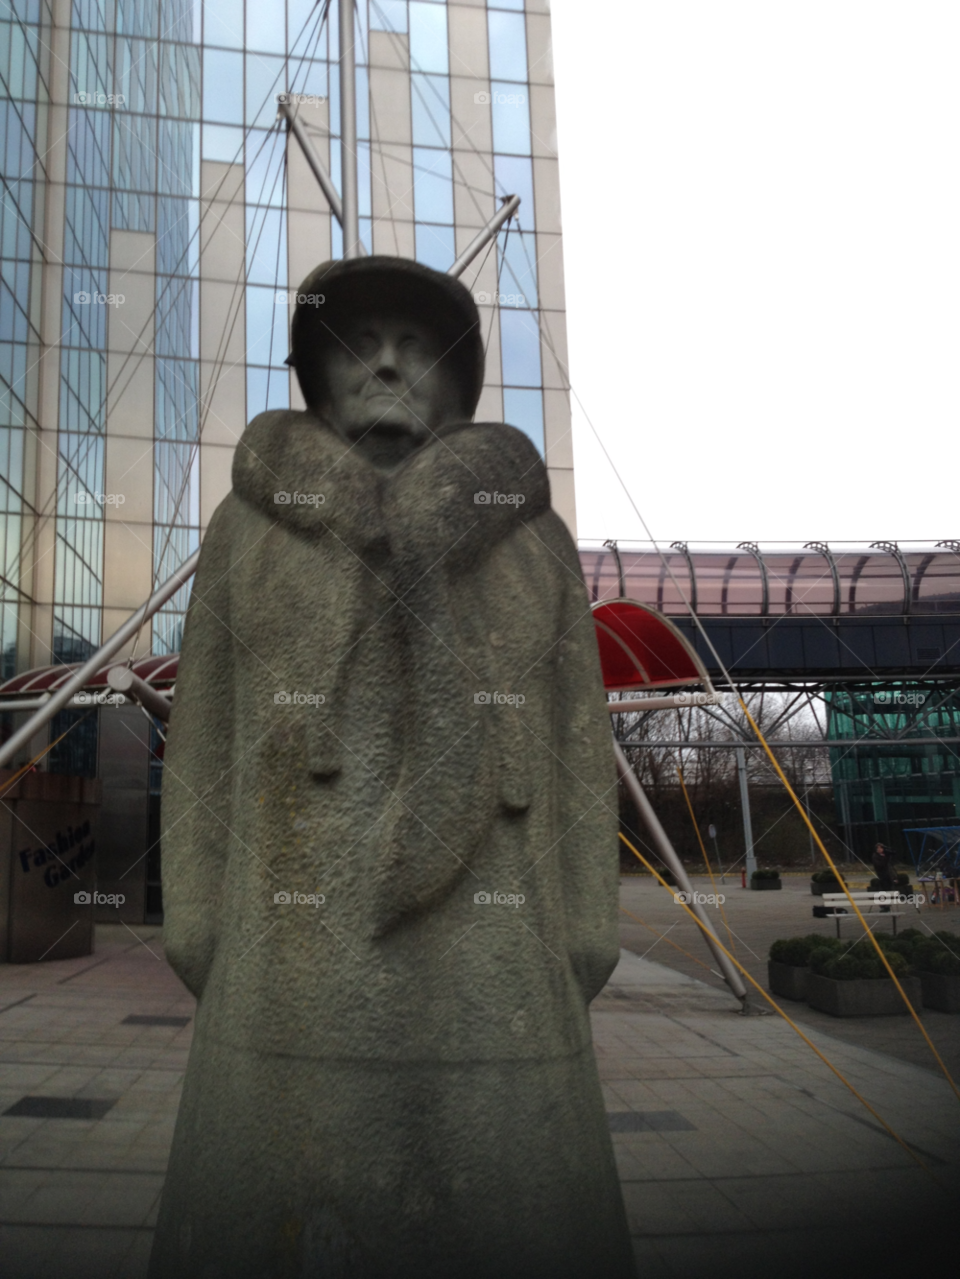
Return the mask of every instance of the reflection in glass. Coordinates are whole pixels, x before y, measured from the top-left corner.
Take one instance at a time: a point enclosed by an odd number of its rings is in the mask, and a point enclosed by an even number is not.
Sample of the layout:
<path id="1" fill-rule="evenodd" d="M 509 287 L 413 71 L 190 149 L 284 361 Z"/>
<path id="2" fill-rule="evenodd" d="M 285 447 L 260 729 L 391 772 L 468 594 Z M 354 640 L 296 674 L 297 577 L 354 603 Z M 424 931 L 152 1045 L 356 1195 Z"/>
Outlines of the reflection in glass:
<path id="1" fill-rule="evenodd" d="M 527 81 L 527 61 L 525 17 L 522 13 L 508 13 L 488 10 L 488 28 L 490 71 L 491 78 L 498 81 L 507 81 L 523 83 Z"/>
<path id="2" fill-rule="evenodd" d="M 545 451 L 544 440 L 544 424 L 542 391 L 538 389 L 503 387 L 504 421 L 522 430 L 532 439 L 542 457 Z"/>
<path id="3" fill-rule="evenodd" d="M 537 320 L 530 312 L 500 309 L 502 381 L 506 385 L 534 387 L 541 385 L 540 342 Z"/>
<path id="4" fill-rule="evenodd" d="M 452 158 L 450 152 L 444 150 L 415 147 L 413 153 L 415 205 L 416 219 L 420 221 L 452 224 L 454 220 L 453 209 Z"/>
<path id="5" fill-rule="evenodd" d="M 455 247 L 454 228 L 450 226 L 425 225 L 417 222 L 416 229 L 416 256 L 417 260 L 439 271 L 447 271 L 455 259 Z"/>
<path id="6" fill-rule="evenodd" d="M 529 155 L 531 150 L 528 95 L 526 87 L 506 82 L 491 82 L 491 111 L 494 147 L 495 152 L 513 155 Z"/>

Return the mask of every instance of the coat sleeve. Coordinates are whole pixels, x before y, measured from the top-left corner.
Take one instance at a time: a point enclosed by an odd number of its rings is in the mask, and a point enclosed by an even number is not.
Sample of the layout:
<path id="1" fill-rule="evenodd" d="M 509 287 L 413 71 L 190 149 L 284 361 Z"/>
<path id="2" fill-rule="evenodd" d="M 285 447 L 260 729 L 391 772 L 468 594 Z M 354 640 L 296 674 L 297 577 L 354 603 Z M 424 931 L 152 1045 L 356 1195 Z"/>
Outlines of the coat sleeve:
<path id="1" fill-rule="evenodd" d="M 565 525 L 552 510 L 535 520 L 536 534 L 550 551 L 559 586 L 555 738 L 557 742 L 561 869 L 568 955 L 586 1001 L 592 1000 L 606 983 L 619 959 L 619 908 L 618 793 L 616 769 L 594 625 L 576 549 Z"/>
<path id="2" fill-rule="evenodd" d="M 165 752 L 161 807 L 161 841 L 164 908 L 164 944 L 169 962 L 193 995 L 201 996 L 217 945 L 221 892 L 228 849 L 233 735 L 233 661 L 230 613 L 230 566 L 236 555 L 237 500 L 231 493 L 217 510 L 206 534 L 190 598 Z"/>

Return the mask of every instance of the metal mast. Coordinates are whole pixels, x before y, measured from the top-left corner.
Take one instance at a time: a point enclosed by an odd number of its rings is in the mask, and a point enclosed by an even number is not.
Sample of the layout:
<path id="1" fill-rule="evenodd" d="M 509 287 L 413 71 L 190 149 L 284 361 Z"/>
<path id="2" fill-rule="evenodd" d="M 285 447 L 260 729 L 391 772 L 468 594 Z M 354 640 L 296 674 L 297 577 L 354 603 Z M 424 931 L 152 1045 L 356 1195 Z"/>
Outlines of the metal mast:
<path id="1" fill-rule="evenodd" d="M 341 167 L 343 258 L 360 257 L 357 156 L 356 63 L 355 56 L 354 9 L 353 0 L 339 0 L 339 46 L 341 121 Z"/>

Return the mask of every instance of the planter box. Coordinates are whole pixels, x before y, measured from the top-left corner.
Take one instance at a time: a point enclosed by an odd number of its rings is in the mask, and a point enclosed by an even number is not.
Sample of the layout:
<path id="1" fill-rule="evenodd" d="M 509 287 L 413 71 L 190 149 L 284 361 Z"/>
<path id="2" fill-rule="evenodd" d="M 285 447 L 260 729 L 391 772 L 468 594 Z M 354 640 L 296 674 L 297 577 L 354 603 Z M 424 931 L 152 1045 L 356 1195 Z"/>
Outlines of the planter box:
<path id="1" fill-rule="evenodd" d="M 824 892 L 832 893 L 843 891 L 843 886 L 836 880 L 821 882 L 811 881 L 811 894 L 817 896 L 823 896 Z"/>
<path id="2" fill-rule="evenodd" d="M 960 1011 L 960 976 L 921 972 L 920 976 L 923 1006 L 945 1012 L 955 1013 Z"/>
<path id="3" fill-rule="evenodd" d="M 779 890 L 783 887 L 780 879 L 764 879 L 751 879 L 750 884 L 751 889 L 758 891 L 764 891 Z"/>
<path id="4" fill-rule="evenodd" d="M 810 968 L 790 965 L 768 960 L 768 983 L 771 993 L 784 998 L 800 1001 L 805 1000 L 807 995 L 807 982 L 810 972 Z"/>
<path id="5" fill-rule="evenodd" d="M 892 979 L 887 978 L 840 981 L 811 973 L 807 982 L 807 1001 L 810 1007 L 837 1017 L 895 1015 L 910 1015 Z M 918 977 L 899 978 L 901 986 L 916 1011 L 921 1008 L 921 983 Z"/>

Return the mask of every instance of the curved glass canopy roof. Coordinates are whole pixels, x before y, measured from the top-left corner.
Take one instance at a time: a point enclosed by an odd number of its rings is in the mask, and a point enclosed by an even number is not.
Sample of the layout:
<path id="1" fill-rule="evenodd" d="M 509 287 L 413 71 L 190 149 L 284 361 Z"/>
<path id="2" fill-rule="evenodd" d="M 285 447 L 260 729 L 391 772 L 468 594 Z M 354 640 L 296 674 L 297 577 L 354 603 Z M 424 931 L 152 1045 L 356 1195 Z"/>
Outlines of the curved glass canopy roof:
<path id="1" fill-rule="evenodd" d="M 636 544 L 580 546 L 580 559 L 591 602 L 624 596 L 674 616 L 688 613 L 683 595 L 701 616 L 908 615 L 960 614 L 960 542 L 904 547 L 885 542 L 861 547 L 830 547 L 822 542 L 785 550 L 782 544 L 763 549 L 750 542 L 728 549 L 696 549 L 676 542 L 662 554 L 648 546 L 639 550 Z"/>

